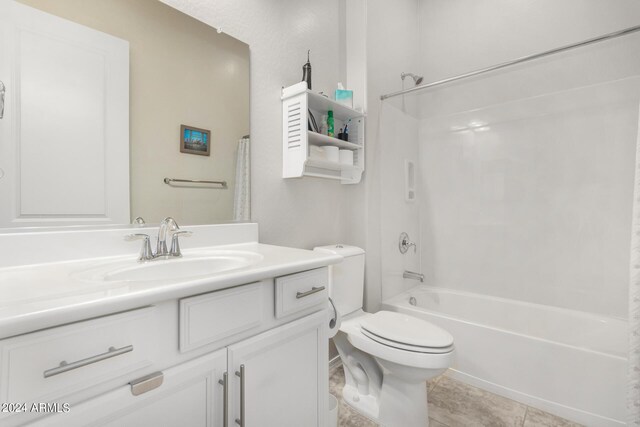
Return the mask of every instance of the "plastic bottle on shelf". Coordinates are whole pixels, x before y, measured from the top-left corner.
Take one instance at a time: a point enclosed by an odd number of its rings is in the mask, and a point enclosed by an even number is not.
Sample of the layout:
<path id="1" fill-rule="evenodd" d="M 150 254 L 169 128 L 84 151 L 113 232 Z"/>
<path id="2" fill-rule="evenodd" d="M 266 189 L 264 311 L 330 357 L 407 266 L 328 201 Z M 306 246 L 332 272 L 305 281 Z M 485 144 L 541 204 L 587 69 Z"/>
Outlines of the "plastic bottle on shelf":
<path id="1" fill-rule="evenodd" d="M 320 133 L 324 135 L 328 135 L 328 116 L 323 114 L 320 126 Z"/>
<path id="2" fill-rule="evenodd" d="M 329 109 L 328 113 L 327 124 L 328 129 L 327 131 L 327 135 L 331 137 L 334 137 L 334 122 L 333 111 Z"/>

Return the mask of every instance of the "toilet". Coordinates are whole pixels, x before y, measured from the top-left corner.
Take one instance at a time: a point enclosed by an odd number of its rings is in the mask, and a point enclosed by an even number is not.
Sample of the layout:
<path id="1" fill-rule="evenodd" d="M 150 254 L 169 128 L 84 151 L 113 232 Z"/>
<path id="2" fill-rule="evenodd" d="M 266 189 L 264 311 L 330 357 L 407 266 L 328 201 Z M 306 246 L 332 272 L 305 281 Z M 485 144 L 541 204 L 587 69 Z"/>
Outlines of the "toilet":
<path id="1" fill-rule="evenodd" d="M 419 318 L 395 312 L 385 311 L 367 313 L 362 310 L 363 303 L 365 254 L 361 248 L 345 245 L 319 246 L 313 250 L 344 256 L 344 261 L 330 267 L 329 294 L 342 322 L 336 334 L 333 338 L 344 367 L 346 383 L 343 390 L 343 398 L 346 403 L 362 414 L 385 427 L 425 427 L 428 423 L 427 388 L 425 382 L 429 379 L 441 374 L 451 365 L 454 353 L 453 337 L 445 330 Z"/>

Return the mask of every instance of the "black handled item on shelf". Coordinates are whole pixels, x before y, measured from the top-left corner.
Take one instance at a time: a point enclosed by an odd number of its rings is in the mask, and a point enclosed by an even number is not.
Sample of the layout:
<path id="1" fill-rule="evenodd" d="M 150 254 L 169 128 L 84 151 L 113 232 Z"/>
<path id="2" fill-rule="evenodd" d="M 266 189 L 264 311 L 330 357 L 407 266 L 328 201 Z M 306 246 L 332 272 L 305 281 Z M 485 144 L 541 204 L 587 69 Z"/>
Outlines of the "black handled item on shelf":
<path id="1" fill-rule="evenodd" d="M 311 65 L 309 61 L 310 50 L 308 50 L 308 58 L 306 64 L 303 65 L 303 74 L 302 81 L 305 81 L 307 84 L 307 89 L 311 90 L 312 88 L 312 81 L 311 83 L 312 70 Z"/>

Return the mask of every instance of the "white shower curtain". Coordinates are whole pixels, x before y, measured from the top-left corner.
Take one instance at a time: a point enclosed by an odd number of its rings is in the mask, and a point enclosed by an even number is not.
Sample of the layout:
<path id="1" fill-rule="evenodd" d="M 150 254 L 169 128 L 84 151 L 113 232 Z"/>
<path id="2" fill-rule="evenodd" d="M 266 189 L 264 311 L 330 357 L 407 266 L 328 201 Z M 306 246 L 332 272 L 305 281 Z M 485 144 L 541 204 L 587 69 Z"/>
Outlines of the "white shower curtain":
<path id="1" fill-rule="evenodd" d="M 637 143 L 633 217 L 632 241 L 631 264 L 631 278 L 629 298 L 629 375 L 627 401 L 628 414 L 627 425 L 631 427 L 636 427 L 640 426 L 640 136 Z"/>
<path id="2" fill-rule="evenodd" d="M 247 136 L 239 140 L 238 146 L 235 183 L 234 206 L 234 221 L 250 221 L 250 140 Z"/>

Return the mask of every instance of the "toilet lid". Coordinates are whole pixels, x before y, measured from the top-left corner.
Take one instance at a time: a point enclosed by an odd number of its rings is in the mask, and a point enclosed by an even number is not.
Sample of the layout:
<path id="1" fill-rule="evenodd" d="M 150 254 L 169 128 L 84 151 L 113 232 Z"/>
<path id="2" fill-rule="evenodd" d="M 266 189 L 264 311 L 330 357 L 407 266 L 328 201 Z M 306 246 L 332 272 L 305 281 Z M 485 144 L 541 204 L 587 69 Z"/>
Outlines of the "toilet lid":
<path id="1" fill-rule="evenodd" d="M 452 345 L 445 347 L 432 348 L 430 347 L 421 347 L 404 344 L 382 338 L 365 330 L 366 329 L 361 329 L 362 334 L 372 340 L 389 347 L 397 348 L 403 350 L 422 353 L 427 353 L 436 354 L 447 353 L 453 350 L 454 346 Z"/>
<path id="2" fill-rule="evenodd" d="M 364 334 L 370 338 L 383 343 L 383 341 L 394 343 L 389 345 L 401 348 L 400 345 L 414 351 L 426 351 L 424 348 L 433 349 L 441 349 L 450 348 L 453 344 L 453 337 L 445 330 L 424 320 L 411 316 L 395 312 L 383 311 L 379 311 L 361 320 L 360 326 Z M 423 348 L 422 350 L 414 347 Z"/>

